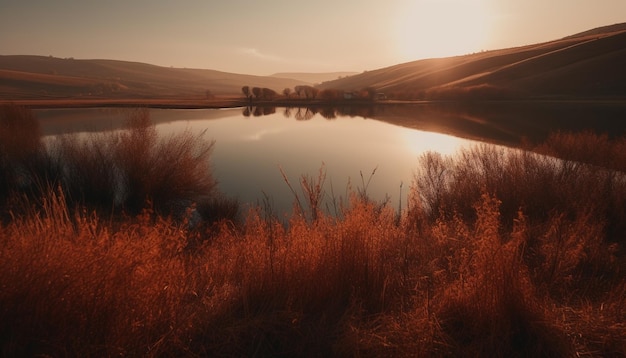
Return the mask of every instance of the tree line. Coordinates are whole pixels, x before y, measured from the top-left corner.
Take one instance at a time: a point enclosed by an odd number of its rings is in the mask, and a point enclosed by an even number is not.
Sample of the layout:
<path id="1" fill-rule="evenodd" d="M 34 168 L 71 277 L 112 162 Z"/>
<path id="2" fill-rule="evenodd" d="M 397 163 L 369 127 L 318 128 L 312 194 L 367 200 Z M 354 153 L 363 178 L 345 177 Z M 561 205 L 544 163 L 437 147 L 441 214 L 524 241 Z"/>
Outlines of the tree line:
<path id="1" fill-rule="evenodd" d="M 377 91 L 370 87 L 355 91 L 347 91 L 336 89 L 325 89 L 321 90 L 315 87 L 307 85 L 299 85 L 292 88 L 285 88 L 282 92 L 283 97 L 287 99 L 298 99 L 313 100 L 317 99 L 329 101 L 346 100 L 366 100 L 371 101 L 377 99 Z M 243 86 L 241 90 L 244 95 L 248 100 L 252 101 L 252 99 L 261 100 L 272 100 L 280 96 L 277 92 L 271 89 L 258 87 Z"/>
<path id="2" fill-rule="evenodd" d="M 247 99 L 251 100 L 252 98 L 256 99 L 260 99 L 271 100 L 277 97 L 278 93 L 270 88 L 266 88 L 254 87 L 250 88 L 249 86 L 242 86 L 242 92 L 246 97 Z"/>

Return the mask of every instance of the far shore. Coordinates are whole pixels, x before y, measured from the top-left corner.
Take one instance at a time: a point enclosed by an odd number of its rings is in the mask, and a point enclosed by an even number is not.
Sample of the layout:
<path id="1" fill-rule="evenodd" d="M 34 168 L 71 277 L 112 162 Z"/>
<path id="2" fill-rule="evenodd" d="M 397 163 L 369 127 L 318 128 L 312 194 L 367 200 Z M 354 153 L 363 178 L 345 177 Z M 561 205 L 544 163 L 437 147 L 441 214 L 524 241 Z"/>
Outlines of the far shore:
<path id="1" fill-rule="evenodd" d="M 217 97 L 210 99 L 188 98 L 68 98 L 10 99 L 0 99 L 0 105 L 16 105 L 36 109 L 69 108 L 118 107 L 142 107 L 172 109 L 209 109 L 232 108 L 252 106 L 296 107 L 319 106 L 338 106 L 353 105 L 357 106 L 386 105 L 446 104 L 451 105 L 501 104 L 514 103 L 520 104 L 527 103 L 552 103 L 559 104 L 578 103 L 601 104 L 615 104 L 626 105 L 626 98 L 617 97 L 599 98 L 578 98 L 574 97 L 542 98 L 531 98 L 500 100 L 382 100 L 371 101 L 367 100 L 347 100 L 333 101 L 323 100 L 289 99 L 281 98 L 273 100 L 250 100 L 234 95 Z"/>
<path id="2" fill-rule="evenodd" d="M 233 96 L 225 96 L 212 99 L 166 98 L 67 98 L 45 99 L 28 99 L 0 100 L 0 105 L 7 105 L 11 104 L 36 109 L 69 108 L 112 107 L 144 107 L 170 109 L 209 109 L 232 108 L 252 106 L 295 107 L 318 106 L 368 105 L 391 104 L 425 104 L 438 103 L 442 101 L 408 100 L 394 100 L 378 101 L 356 100 L 330 101 L 325 100 L 289 99 L 281 98 L 273 100 L 249 100 L 245 98 Z"/>
<path id="3" fill-rule="evenodd" d="M 186 109 L 220 109 L 254 107 L 273 107 L 308 108 L 320 110 L 334 108 L 347 115 L 370 118 L 404 127 L 441 133 L 469 139 L 516 147 L 527 141 L 541 142 L 551 133 L 558 131 L 568 131 L 577 132 L 589 130 L 614 137 L 626 136 L 626 128 L 623 121 L 626 115 L 626 98 L 607 97 L 597 98 L 543 98 L 504 100 L 447 101 L 421 100 L 344 100 L 334 101 L 315 99 L 279 98 L 272 100 L 251 100 L 239 95 L 222 95 L 210 99 L 204 98 L 73 98 L 0 100 L 0 106 L 10 104 L 38 110 L 57 109 L 122 108 Z"/>

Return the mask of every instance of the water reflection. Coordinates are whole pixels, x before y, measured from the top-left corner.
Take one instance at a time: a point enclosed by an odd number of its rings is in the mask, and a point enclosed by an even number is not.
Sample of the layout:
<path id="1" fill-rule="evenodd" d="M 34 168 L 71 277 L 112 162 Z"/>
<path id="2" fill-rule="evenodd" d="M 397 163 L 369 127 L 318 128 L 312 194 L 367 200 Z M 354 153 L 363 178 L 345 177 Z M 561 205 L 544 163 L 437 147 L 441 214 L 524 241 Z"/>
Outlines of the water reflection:
<path id="1" fill-rule="evenodd" d="M 607 101 L 603 102 L 587 101 L 549 101 L 502 101 L 467 103 L 452 102 L 448 103 L 409 105 L 395 105 L 377 106 L 371 118 L 406 127 L 438 132 L 481 141 L 518 147 L 529 141 L 533 143 L 541 143 L 552 133 L 559 131 L 566 132 L 576 132 L 587 131 L 595 133 L 604 133 L 614 138 L 626 135 L 626 101 Z"/>
<path id="2" fill-rule="evenodd" d="M 308 121 L 318 115 L 326 119 L 335 119 L 341 117 L 357 117 L 374 119 L 396 125 L 421 130 L 450 134 L 454 136 L 512 146 L 518 146 L 526 140 L 537 143 L 543 141 L 552 131 L 576 131 L 587 130 L 598 133 L 605 133 L 612 137 L 617 137 L 626 134 L 626 101 L 601 102 L 537 102 L 452 103 L 361 105 L 341 105 L 337 106 L 319 105 L 306 107 L 280 108 L 269 106 L 256 106 L 218 110 L 210 109 L 179 110 L 155 109 L 149 110 L 154 123 L 163 123 L 181 120 L 203 120 L 242 116 L 248 118 L 272 115 L 278 111 L 288 118 L 293 118 L 299 121 Z M 126 118 L 135 109 L 121 108 L 84 108 L 82 109 L 51 109 L 35 111 L 44 135 L 55 135 L 73 132 L 93 132 L 123 128 Z"/>
<path id="3" fill-rule="evenodd" d="M 242 115 L 245 117 L 249 117 L 251 116 L 258 117 L 272 114 L 276 112 L 276 107 L 266 106 L 248 106 L 243 108 Z"/>
<path id="4" fill-rule="evenodd" d="M 266 195 L 270 197 L 279 212 L 289 211 L 294 199 L 280 173 L 281 167 L 292 183 L 297 183 L 301 175 L 315 175 L 323 164 L 327 172 L 326 199 L 347 196 L 348 188 L 358 189 L 360 173 L 368 173 L 378 168 L 367 191 L 377 201 L 389 196 L 395 206 L 400 200 L 400 185 L 404 182 L 405 188 L 411 183 L 418 156 L 429 150 L 450 154 L 471 142 L 459 138 L 466 138 L 518 147 L 524 138 L 537 142 L 555 130 L 578 130 L 585 129 L 617 136 L 624 134 L 625 103 L 611 103 L 599 108 L 584 104 L 556 107 L 547 105 L 539 112 L 524 104 L 497 104 L 459 107 L 455 105 L 320 106 L 281 108 L 260 106 L 219 110 L 179 110 L 151 109 L 150 114 L 160 133 L 166 134 L 185 130 L 206 131 L 206 140 L 216 140 L 215 150 L 212 156 L 213 169 L 222 191 L 247 203 L 258 203 Z M 50 136 L 73 132 L 116 130 L 122 128 L 131 109 L 66 109 L 36 111 L 44 134 Z"/>
<path id="5" fill-rule="evenodd" d="M 332 120 L 344 116 L 370 118 L 374 118 L 376 113 L 375 106 L 351 106 L 347 105 L 341 106 L 324 105 L 324 106 L 285 107 L 282 110 L 285 118 L 294 118 L 300 121 L 305 121 L 313 118 L 318 114 L 325 119 Z M 242 108 L 242 115 L 246 117 L 252 116 L 257 117 L 276 113 L 276 107 L 268 106 L 250 106 Z"/>
<path id="6" fill-rule="evenodd" d="M 284 116 L 301 121 L 309 121 L 317 115 L 330 120 L 340 117 L 358 117 L 375 119 L 395 125 L 421 130 L 432 131 L 470 139 L 516 147 L 528 141 L 535 143 L 542 143 L 549 134 L 558 131 L 589 131 L 597 133 L 605 133 L 612 137 L 618 137 L 626 134 L 626 102 L 620 101 L 599 102 L 528 101 L 508 102 L 498 101 L 491 103 L 461 103 L 455 102 L 443 103 L 365 105 L 310 105 L 306 107 L 288 107 L 282 109 Z M 243 115 L 257 117 L 275 113 L 277 108 L 258 106 L 243 108 Z"/>
<path id="7" fill-rule="evenodd" d="M 356 115 L 351 116 L 343 115 L 341 109 L 317 108 L 267 108 L 240 108 L 240 115 L 221 119 L 178 121 L 159 124 L 158 130 L 165 133 L 186 130 L 198 131 L 206 129 L 208 138 L 216 140 L 215 150 L 212 156 L 213 167 L 221 190 L 230 195 L 238 197 L 242 202 L 256 204 L 268 197 L 279 214 L 290 211 L 294 202 L 294 197 L 281 174 L 281 170 L 297 189 L 299 180 L 302 175 L 316 176 L 321 166 L 325 168 L 327 175 L 322 207 L 340 198 L 347 198 L 350 189 L 357 190 L 361 185 L 361 173 L 370 173 L 377 168 L 367 188 L 367 192 L 375 200 L 389 199 L 396 206 L 407 201 L 399 197 L 407 193 L 406 187 L 411 183 L 418 156 L 426 150 L 434 150 L 450 155 L 468 141 L 446 135 L 409 129 Z M 405 190 L 400 194 L 400 186 L 403 182 Z"/>

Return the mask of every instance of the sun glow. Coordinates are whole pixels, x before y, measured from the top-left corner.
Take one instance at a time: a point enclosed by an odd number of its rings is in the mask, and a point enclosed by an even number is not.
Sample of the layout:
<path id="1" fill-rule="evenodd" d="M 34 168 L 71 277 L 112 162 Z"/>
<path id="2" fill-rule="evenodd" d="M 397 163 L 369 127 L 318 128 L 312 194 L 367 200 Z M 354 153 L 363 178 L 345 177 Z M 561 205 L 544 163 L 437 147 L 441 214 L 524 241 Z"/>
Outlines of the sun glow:
<path id="1" fill-rule="evenodd" d="M 489 5 L 489 0 L 421 0 L 417 1 L 411 1 L 402 9 L 396 29 L 396 44 L 399 55 L 407 61 L 425 58 L 443 57 L 468 54 L 482 50 L 489 40 L 490 34 L 491 9 Z"/>

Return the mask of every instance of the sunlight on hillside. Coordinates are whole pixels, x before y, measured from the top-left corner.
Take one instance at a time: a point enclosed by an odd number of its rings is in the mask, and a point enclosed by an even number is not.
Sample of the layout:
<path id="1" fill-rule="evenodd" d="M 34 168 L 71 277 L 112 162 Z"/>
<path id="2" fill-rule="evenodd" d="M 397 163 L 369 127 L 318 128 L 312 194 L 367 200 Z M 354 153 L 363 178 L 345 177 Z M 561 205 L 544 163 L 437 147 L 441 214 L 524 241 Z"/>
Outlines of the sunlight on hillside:
<path id="1" fill-rule="evenodd" d="M 489 0 L 444 0 L 438 1 L 426 0 L 411 2 L 404 8 L 397 23 L 396 34 L 396 44 L 397 50 L 402 59 L 408 61 L 420 59 L 460 55 L 480 51 L 487 45 L 490 35 L 491 21 L 493 17 L 492 10 L 489 4 Z"/>

